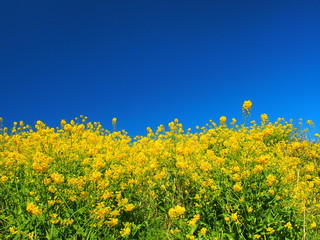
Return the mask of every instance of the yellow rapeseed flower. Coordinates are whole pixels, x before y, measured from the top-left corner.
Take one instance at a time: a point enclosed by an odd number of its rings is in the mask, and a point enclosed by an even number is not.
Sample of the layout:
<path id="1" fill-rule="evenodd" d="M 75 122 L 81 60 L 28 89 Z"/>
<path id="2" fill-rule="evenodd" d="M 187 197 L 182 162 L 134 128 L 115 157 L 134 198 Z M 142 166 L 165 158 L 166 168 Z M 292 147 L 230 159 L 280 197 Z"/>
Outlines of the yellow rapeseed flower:
<path id="1" fill-rule="evenodd" d="M 241 185 L 241 182 L 237 182 L 233 187 L 234 190 L 238 192 L 242 190 L 243 189 Z"/>
<path id="2" fill-rule="evenodd" d="M 128 227 L 125 228 L 120 231 L 121 236 L 123 237 L 127 236 L 131 233 L 131 229 Z"/>
<path id="3" fill-rule="evenodd" d="M 252 107 L 252 102 L 249 100 L 245 101 L 244 100 L 243 106 L 242 106 L 244 111 L 249 112 L 250 112 L 250 110 Z"/>
<path id="4" fill-rule="evenodd" d="M 30 214 L 40 216 L 42 213 L 41 209 L 33 203 L 29 203 L 31 202 L 27 203 L 26 209 Z"/>
<path id="5" fill-rule="evenodd" d="M 187 239 L 194 240 L 195 238 L 195 236 L 187 234 L 186 237 Z"/>
<path id="6" fill-rule="evenodd" d="M 231 218 L 233 221 L 237 221 L 238 219 L 238 214 L 237 213 L 233 213 L 231 214 Z"/>
<path id="7" fill-rule="evenodd" d="M 64 126 L 64 130 L 67 132 L 71 132 L 73 127 L 69 124 L 65 124 Z"/>
<path id="8" fill-rule="evenodd" d="M 177 228 L 172 229 L 170 230 L 170 234 L 175 235 L 173 234 L 178 233 L 181 231 Z"/>
<path id="9" fill-rule="evenodd" d="M 207 232 L 207 228 L 201 228 L 200 233 L 200 235 L 205 235 Z"/>
<path id="10" fill-rule="evenodd" d="M 128 212 L 133 211 L 135 207 L 134 204 L 127 204 L 126 206 L 125 204 L 125 209 L 124 210 Z"/>
<path id="11" fill-rule="evenodd" d="M 168 213 L 171 219 L 176 219 L 184 215 L 186 211 L 186 209 L 185 208 L 178 205 L 178 206 L 175 207 L 170 209 Z"/>
<path id="12" fill-rule="evenodd" d="M 19 232 L 14 228 L 14 227 L 10 227 L 9 230 L 10 233 L 15 234 Z"/>
<path id="13" fill-rule="evenodd" d="M 284 227 L 289 228 L 287 229 L 292 229 L 293 228 L 291 222 L 289 222 L 285 224 Z"/>
<path id="14" fill-rule="evenodd" d="M 267 177 L 266 183 L 268 186 L 272 186 L 273 184 L 277 182 L 277 180 L 276 176 L 275 176 L 271 174 L 270 173 Z"/>
<path id="15" fill-rule="evenodd" d="M 5 182 L 9 179 L 7 176 L 1 176 L 0 179 L 0 181 Z"/>
<path id="16" fill-rule="evenodd" d="M 266 114 L 262 114 L 260 117 L 262 121 L 263 123 L 264 121 L 264 123 L 268 121 L 268 115 Z"/>
<path id="17" fill-rule="evenodd" d="M 116 218 L 110 218 L 108 222 L 107 222 L 110 227 L 112 227 L 116 226 L 119 222 L 120 221 Z"/>
<path id="18" fill-rule="evenodd" d="M 227 120 L 228 119 L 224 116 L 221 116 L 219 120 L 220 120 L 220 124 L 223 125 L 225 125 Z"/>
<path id="19" fill-rule="evenodd" d="M 194 215 L 194 217 L 190 220 L 188 221 L 188 225 L 191 226 L 195 226 L 198 220 L 199 221 L 200 220 L 200 216 L 201 215 L 198 214 Z"/>
<path id="20" fill-rule="evenodd" d="M 60 122 L 61 126 L 63 126 L 67 123 L 66 120 L 61 120 Z"/>
<path id="21" fill-rule="evenodd" d="M 273 195 L 275 194 L 275 191 L 273 189 L 269 189 L 268 192 Z"/>
<path id="22" fill-rule="evenodd" d="M 115 126 L 117 121 L 117 118 L 114 117 L 112 120 L 112 125 Z"/>
<path id="23" fill-rule="evenodd" d="M 263 171 L 263 166 L 261 165 L 256 165 L 253 170 L 254 173 L 258 173 L 262 171 Z"/>
<path id="24" fill-rule="evenodd" d="M 50 176 L 53 181 L 58 184 L 63 183 L 64 181 L 64 176 L 62 174 L 55 172 L 56 173 L 52 173 Z"/>
<path id="25" fill-rule="evenodd" d="M 305 169 L 307 173 L 311 173 L 315 171 L 315 167 L 314 163 L 310 163 L 306 165 L 305 164 Z"/>
<path id="26" fill-rule="evenodd" d="M 61 221 L 62 224 L 66 226 L 69 226 L 73 224 L 74 220 L 72 219 L 65 219 Z"/>
<path id="27" fill-rule="evenodd" d="M 268 234 L 272 234 L 276 231 L 271 227 L 269 227 L 265 230 L 267 230 Z"/>

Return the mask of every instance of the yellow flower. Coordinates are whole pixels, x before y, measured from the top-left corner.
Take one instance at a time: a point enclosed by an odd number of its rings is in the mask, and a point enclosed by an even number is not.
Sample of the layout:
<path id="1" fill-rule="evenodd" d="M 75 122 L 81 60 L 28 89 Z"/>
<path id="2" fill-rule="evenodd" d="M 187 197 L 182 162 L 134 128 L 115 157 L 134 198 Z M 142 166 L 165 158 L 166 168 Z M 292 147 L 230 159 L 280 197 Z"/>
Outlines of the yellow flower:
<path id="1" fill-rule="evenodd" d="M 245 101 L 244 100 L 243 106 L 242 106 L 244 111 L 249 112 L 252 107 L 252 102 L 249 100 Z"/>
<path id="2" fill-rule="evenodd" d="M 267 122 L 268 120 L 268 115 L 266 114 L 262 114 L 260 117 L 262 121 L 263 122 Z"/>
<path id="3" fill-rule="evenodd" d="M 238 216 L 237 213 L 232 213 L 231 216 L 231 218 L 233 221 L 237 221 L 238 220 Z"/>
<path id="4" fill-rule="evenodd" d="M 63 126 L 67 123 L 66 120 L 61 120 L 60 122 L 61 126 Z"/>
<path id="5" fill-rule="evenodd" d="M 125 209 L 124 210 L 128 212 L 133 211 L 135 207 L 134 204 L 127 204 L 126 206 L 125 204 Z"/>
<path id="6" fill-rule="evenodd" d="M 276 176 L 275 176 L 271 174 L 270 173 L 267 177 L 266 183 L 268 186 L 272 186 L 276 181 L 277 183 L 277 179 Z"/>
<path id="7" fill-rule="evenodd" d="M 307 120 L 306 122 L 307 124 L 313 126 L 311 125 L 315 125 L 314 124 L 312 120 Z"/>
<path id="8" fill-rule="evenodd" d="M 305 169 L 307 173 L 311 173 L 315 171 L 315 165 L 312 163 L 308 163 L 310 164 L 305 165 Z"/>
<path id="9" fill-rule="evenodd" d="M 69 124 L 65 124 L 64 126 L 64 130 L 67 132 L 71 132 L 72 130 L 72 126 Z"/>
<path id="10" fill-rule="evenodd" d="M 177 228 L 173 229 L 171 229 L 170 232 L 170 234 L 175 235 L 173 234 L 178 233 L 181 231 Z"/>
<path id="11" fill-rule="evenodd" d="M 72 219 L 64 219 L 62 222 L 62 224 L 66 225 L 64 226 L 69 226 L 73 224 L 74 220 Z"/>
<path id="12" fill-rule="evenodd" d="M 64 181 L 64 176 L 62 174 L 56 173 L 52 173 L 50 176 L 53 181 L 58 184 L 63 183 Z"/>
<path id="13" fill-rule="evenodd" d="M 107 222 L 110 227 L 113 227 L 117 225 L 119 221 L 117 218 L 110 218 L 108 222 Z"/>
<path id="14" fill-rule="evenodd" d="M 205 235 L 207 232 L 207 228 L 201 228 L 200 233 L 200 235 Z"/>
<path id="15" fill-rule="evenodd" d="M 310 228 L 313 229 L 315 229 L 317 226 L 316 222 L 314 222 L 310 224 Z"/>
<path id="16" fill-rule="evenodd" d="M 128 236 L 131 232 L 131 230 L 128 226 L 127 228 L 122 229 L 120 233 L 122 237 Z"/>
<path id="17" fill-rule="evenodd" d="M 117 210 L 115 210 L 111 212 L 110 211 L 110 215 L 114 217 L 116 217 L 120 215 L 120 212 Z"/>
<path id="18" fill-rule="evenodd" d="M 271 227 L 269 227 L 265 230 L 267 230 L 268 234 L 272 234 L 276 231 Z"/>
<path id="19" fill-rule="evenodd" d="M 262 171 L 263 170 L 263 166 L 261 165 L 256 165 L 253 170 L 254 173 L 258 173 Z"/>
<path id="20" fill-rule="evenodd" d="M 98 171 L 93 171 L 91 175 L 91 178 L 89 178 L 93 181 L 96 181 L 101 179 L 102 173 Z"/>
<path id="21" fill-rule="evenodd" d="M 241 179 L 241 176 L 238 174 L 233 174 L 232 176 L 233 180 L 238 181 L 242 180 Z"/>
<path id="22" fill-rule="evenodd" d="M 115 126 L 117 121 L 117 118 L 114 117 L 112 120 L 112 125 Z"/>
<path id="23" fill-rule="evenodd" d="M 241 185 L 241 182 L 237 182 L 233 187 L 234 190 L 238 192 L 242 190 L 243 189 Z"/>
<path id="24" fill-rule="evenodd" d="M 194 217 L 190 220 L 188 221 L 188 225 L 191 226 L 195 226 L 198 220 L 199 221 L 200 220 L 200 216 L 201 215 L 198 214 L 194 215 Z"/>
<path id="25" fill-rule="evenodd" d="M 82 124 L 80 124 L 77 128 L 78 133 L 79 132 L 83 132 L 85 128 L 86 127 Z"/>
<path id="26" fill-rule="evenodd" d="M 7 176 L 1 176 L 0 181 L 5 182 L 9 179 Z"/>
<path id="27" fill-rule="evenodd" d="M 220 123 L 221 125 L 225 125 L 226 123 L 227 118 L 225 116 L 221 116 L 220 119 Z"/>
<path id="28" fill-rule="evenodd" d="M 44 185 L 46 185 L 46 186 L 50 184 L 51 183 L 51 179 L 49 178 L 45 178 L 43 181 Z"/>
<path id="29" fill-rule="evenodd" d="M 16 231 L 14 227 L 10 227 L 9 230 L 10 233 L 15 234 L 19 232 L 17 231 Z"/>
<path id="30" fill-rule="evenodd" d="M 40 216 L 42 213 L 41 209 L 33 203 L 27 203 L 26 209 L 30 214 Z"/>
<path id="31" fill-rule="evenodd" d="M 178 205 L 178 206 L 175 207 L 170 209 L 168 213 L 170 217 L 170 218 L 175 219 L 176 219 L 184 215 L 186 211 L 186 209 L 185 208 Z"/>
<path id="32" fill-rule="evenodd" d="M 275 194 L 275 191 L 273 189 L 269 189 L 268 192 L 273 195 Z"/>
<path id="33" fill-rule="evenodd" d="M 293 228 L 291 223 L 289 222 L 285 224 L 284 227 L 289 228 L 287 229 L 292 229 Z"/>
<path id="34" fill-rule="evenodd" d="M 57 190 L 57 188 L 55 186 L 51 185 L 48 187 L 48 191 L 52 193 L 56 192 Z"/>
<path id="35" fill-rule="evenodd" d="M 236 166 L 231 169 L 235 172 L 240 172 L 241 170 L 239 166 Z"/>
<path id="36" fill-rule="evenodd" d="M 196 237 L 188 234 L 186 236 L 187 239 L 194 240 L 195 238 Z"/>

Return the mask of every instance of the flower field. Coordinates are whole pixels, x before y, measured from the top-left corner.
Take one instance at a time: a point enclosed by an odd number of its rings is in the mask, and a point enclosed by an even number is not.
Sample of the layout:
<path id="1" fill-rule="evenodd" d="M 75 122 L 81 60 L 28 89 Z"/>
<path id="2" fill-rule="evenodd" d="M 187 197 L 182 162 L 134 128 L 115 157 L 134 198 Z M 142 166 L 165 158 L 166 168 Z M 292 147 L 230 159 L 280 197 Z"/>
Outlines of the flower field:
<path id="1" fill-rule="evenodd" d="M 320 239 L 320 141 L 309 141 L 302 137 L 304 130 L 300 130 L 281 118 L 276 122 L 270 122 L 267 115 L 263 114 L 260 121 L 240 124 L 234 119 L 229 123 L 223 115 L 218 123 L 211 122 L 204 127 L 197 127 L 197 132 L 183 129 L 177 118 L 166 127 L 161 125 L 155 130 L 148 128 L 147 136 L 139 136 L 133 139 L 124 131 L 116 131 L 116 119 L 113 119 L 114 131 L 107 131 L 98 123 L 87 122 L 87 118 L 82 116 L 68 123 L 62 119 L 60 128 L 50 128 L 39 120 L 33 129 L 22 122 L 15 124 L 12 130 L 0 128 L 0 239 L 190 239 L 281 239 Z M 242 109 L 245 121 L 250 114 L 252 103 L 245 100 Z"/>

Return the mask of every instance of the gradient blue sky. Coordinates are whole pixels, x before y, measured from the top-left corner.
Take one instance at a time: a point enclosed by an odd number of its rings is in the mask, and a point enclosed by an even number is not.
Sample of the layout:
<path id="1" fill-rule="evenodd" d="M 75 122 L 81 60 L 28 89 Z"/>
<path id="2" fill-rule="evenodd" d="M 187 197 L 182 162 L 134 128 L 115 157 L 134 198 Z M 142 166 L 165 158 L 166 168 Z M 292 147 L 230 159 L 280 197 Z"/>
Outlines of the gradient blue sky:
<path id="1" fill-rule="evenodd" d="M 260 114 L 267 113 L 273 121 L 278 117 L 312 120 L 320 127 L 320 0 L 284 1 L 280 0 L 260 1 L 255 0 L 167 1 L 98 0 L 86 1 L 9 0 L 0 2 L 0 81 L 1 85 L 0 100 L 0 114 L 4 119 L 4 125 L 11 127 L 13 122 L 22 120 L 32 125 L 39 119 L 53 127 L 58 126 L 61 119 L 70 120 L 82 114 L 89 117 L 90 121 L 100 121 L 105 129 L 112 129 L 111 118 L 118 117 L 118 129 L 126 129 L 130 136 L 144 135 L 148 126 L 154 128 L 178 118 L 186 128 L 205 125 L 211 119 L 217 122 L 220 116 L 224 115 L 231 121 L 232 116 L 241 121 L 241 107 L 244 100 L 251 100 L 253 104 L 252 120 L 259 120 Z"/>

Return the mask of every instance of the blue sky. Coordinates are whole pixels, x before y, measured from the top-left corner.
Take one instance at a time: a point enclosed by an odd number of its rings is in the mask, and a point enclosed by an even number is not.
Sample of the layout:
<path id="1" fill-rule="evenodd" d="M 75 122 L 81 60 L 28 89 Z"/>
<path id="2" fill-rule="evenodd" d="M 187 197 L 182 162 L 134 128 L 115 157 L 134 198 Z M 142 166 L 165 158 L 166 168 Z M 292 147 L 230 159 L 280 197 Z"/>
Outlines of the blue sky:
<path id="1" fill-rule="evenodd" d="M 12 126 L 12 122 L 22 120 L 32 125 L 39 119 L 53 127 L 58 126 L 61 119 L 71 120 L 81 114 L 88 116 L 90 121 L 100 121 L 105 129 L 112 129 L 111 118 L 118 117 L 118 129 L 126 129 L 130 136 L 144 135 L 148 126 L 154 128 L 178 118 L 186 128 L 205 125 L 211 119 L 217 122 L 220 116 L 224 115 L 230 120 L 234 117 L 241 121 L 241 107 L 244 100 L 251 100 L 253 104 L 251 120 L 259 120 L 259 115 L 266 112 L 273 121 L 278 117 L 311 120 L 320 128 L 320 0 L 290 1 L 222 0 L 200 1 L 133 1 L 129 0 L 55 1 L 40 0 L 24 1 L 13 0 L 0 2 L 0 81 L 1 85 L 0 100 L 0 114 L 6 126 Z"/>

